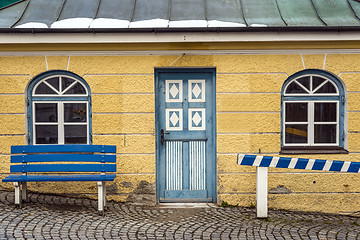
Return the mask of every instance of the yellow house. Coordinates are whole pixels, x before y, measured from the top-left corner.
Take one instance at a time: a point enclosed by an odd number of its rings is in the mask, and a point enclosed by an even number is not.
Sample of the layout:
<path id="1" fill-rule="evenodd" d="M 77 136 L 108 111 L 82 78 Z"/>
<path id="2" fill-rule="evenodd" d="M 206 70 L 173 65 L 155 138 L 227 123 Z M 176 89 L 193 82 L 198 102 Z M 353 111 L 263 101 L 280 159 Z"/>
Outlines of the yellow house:
<path id="1" fill-rule="evenodd" d="M 226 202 L 233 205 L 250 206 L 255 204 L 256 168 L 237 165 L 237 153 L 311 158 L 360 162 L 360 19 L 360 3 L 355 0 L 306 0 L 302 1 L 268 0 L 208 0 L 204 1 L 160 0 L 54 0 L 50 2 L 43 0 L 10 0 L 0 4 L 0 175 L 2 179 L 9 174 L 10 146 L 29 144 L 109 144 L 117 146 L 117 178 L 108 188 L 109 199 L 137 204 L 155 204 L 163 202 Z M 271 168 L 269 172 L 269 208 L 340 213 L 360 211 L 360 175 L 356 173 L 341 173 Z M 31 183 L 28 188 L 32 191 L 54 194 L 80 193 L 91 197 L 97 192 L 92 185 L 73 183 Z M 1 189 L 12 190 L 11 184 L 0 183 Z"/>

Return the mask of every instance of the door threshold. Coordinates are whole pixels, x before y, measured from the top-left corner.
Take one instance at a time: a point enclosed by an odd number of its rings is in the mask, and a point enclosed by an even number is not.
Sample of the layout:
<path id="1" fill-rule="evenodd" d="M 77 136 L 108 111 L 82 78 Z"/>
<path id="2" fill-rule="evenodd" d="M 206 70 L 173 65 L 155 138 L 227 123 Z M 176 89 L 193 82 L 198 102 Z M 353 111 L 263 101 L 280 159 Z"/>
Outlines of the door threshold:
<path id="1" fill-rule="evenodd" d="M 158 206 L 160 208 L 215 208 L 218 206 L 214 203 L 159 203 Z"/>

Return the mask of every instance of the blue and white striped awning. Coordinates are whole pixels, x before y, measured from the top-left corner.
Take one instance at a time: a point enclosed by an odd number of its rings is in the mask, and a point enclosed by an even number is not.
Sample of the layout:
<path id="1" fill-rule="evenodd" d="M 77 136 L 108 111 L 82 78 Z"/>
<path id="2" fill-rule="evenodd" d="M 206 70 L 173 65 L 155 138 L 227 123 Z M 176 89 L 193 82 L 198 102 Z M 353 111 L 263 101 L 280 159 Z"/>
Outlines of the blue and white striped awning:
<path id="1" fill-rule="evenodd" d="M 343 172 L 360 173 L 360 162 L 337 161 L 314 159 L 297 158 L 281 157 L 266 156 L 238 154 L 238 164 L 241 165 L 263 167 L 274 167 L 279 168 L 300 169 L 311 170 L 328 171 Z"/>

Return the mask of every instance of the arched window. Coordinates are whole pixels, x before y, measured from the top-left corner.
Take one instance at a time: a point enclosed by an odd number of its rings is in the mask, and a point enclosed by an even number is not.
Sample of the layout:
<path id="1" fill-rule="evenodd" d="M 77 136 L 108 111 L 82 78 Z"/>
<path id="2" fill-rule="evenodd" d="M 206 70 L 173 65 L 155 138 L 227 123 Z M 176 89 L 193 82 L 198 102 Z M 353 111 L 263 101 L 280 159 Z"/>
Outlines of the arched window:
<path id="1" fill-rule="evenodd" d="M 307 150 L 310 153 L 319 152 L 326 153 L 344 152 L 345 138 L 345 129 L 344 125 L 345 117 L 345 94 L 344 87 L 340 79 L 328 72 L 320 70 L 308 69 L 297 73 L 289 77 L 285 82 L 282 89 L 282 153 L 306 153 Z"/>
<path id="2" fill-rule="evenodd" d="M 29 85 L 27 91 L 27 107 L 28 129 L 28 144 L 91 144 L 91 98 L 90 89 L 88 85 L 82 78 L 75 74 L 67 71 L 56 71 L 49 71 L 41 74 L 34 78 Z"/>

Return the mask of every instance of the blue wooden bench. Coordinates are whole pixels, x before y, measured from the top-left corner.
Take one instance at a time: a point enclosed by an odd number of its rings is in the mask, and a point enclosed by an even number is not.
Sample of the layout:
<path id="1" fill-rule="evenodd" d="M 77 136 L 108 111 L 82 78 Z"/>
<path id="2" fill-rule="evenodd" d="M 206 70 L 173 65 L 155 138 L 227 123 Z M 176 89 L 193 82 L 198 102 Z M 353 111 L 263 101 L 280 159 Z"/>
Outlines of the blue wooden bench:
<path id="1" fill-rule="evenodd" d="M 116 146 L 102 145 L 91 145 L 68 144 L 64 145 L 35 145 L 11 146 L 11 160 L 10 173 L 20 173 L 22 174 L 8 176 L 1 181 L 6 182 L 14 182 L 15 188 L 15 204 L 20 207 L 22 200 L 27 201 L 27 182 L 53 182 L 76 181 L 96 181 L 98 186 L 98 211 L 102 214 L 106 205 L 106 181 L 114 181 L 116 174 L 105 174 L 109 172 L 116 172 Z"/>

